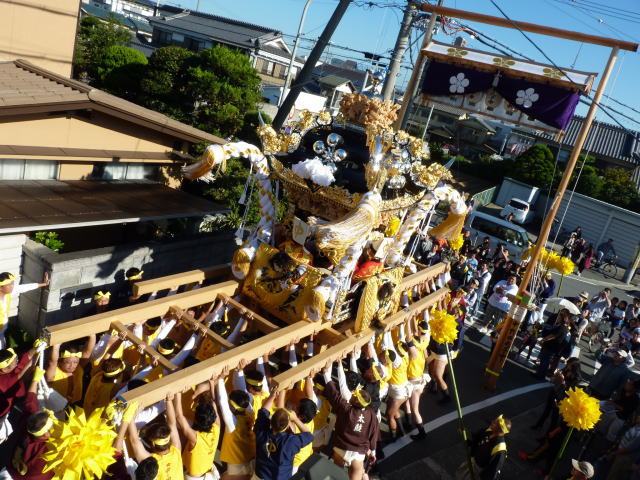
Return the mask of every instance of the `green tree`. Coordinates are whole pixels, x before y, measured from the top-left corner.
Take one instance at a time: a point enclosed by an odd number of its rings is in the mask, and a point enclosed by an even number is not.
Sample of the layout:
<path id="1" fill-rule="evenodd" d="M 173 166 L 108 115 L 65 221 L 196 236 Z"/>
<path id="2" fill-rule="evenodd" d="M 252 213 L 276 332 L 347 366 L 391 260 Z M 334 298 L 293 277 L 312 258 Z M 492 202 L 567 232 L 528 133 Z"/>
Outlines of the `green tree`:
<path id="1" fill-rule="evenodd" d="M 542 187 L 546 187 L 550 185 L 553 179 L 554 163 L 554 157 L 550 149 L 543 145 L 536 145 L 531 147 L 514 160 L 509 162 L 504 162 L 506 169 L 505 174 L 513 178 L 534 186 Z"/>
<path id="2" fill-rule="evenodd" d="M 256 131 L 257 127 L 260 125 L 259 112 L 256 110 L 245 113 L 242 129 L 238 132 L 237 137 L 241 140 L 260 147 L 261 143 Z M 270 116 L 263 112 L 261 112 L 262 121 L 266 124 L 271 124 L 272 120 Z"/>
<path id="3" fill-rule="evenodd" d="M 585 154 L 581 154 L 578 159 L 577 163 L 568 186 L 569 191 L 575 188 L 576 192 L 595 198 L 599 196 L 603 186 L 603 180 L 595 166 L 596 157 L 590 156 L 585 156 Z M 561 173 L 556 175 L 554 182 L 555 188 L 559 184 L 561 177 Z M 577 186 L 575 180 L 578 179 Z"/>
<path id="4" fill-rule="evenodd" d="M 613 168 L 605 170 L 603 177 L 603 186 L 599 198 L 604 201 L 626 208 L 636 204 L 639 197 L 636 184 L 631 179 L 630 173 L 626 170 Z"/>
<path id="5" fill-rule="evenodd" d="M 168 46 L 157 49 L 151 56 L 144 75 L 140 83 L 142 100 L 147 107 L 184 122 L 191 123 L 191 115 L 194 108 L 193 103 L 184 86 L 185 80 L 185 73 L 188 61 L 197 54 L 187 49 L 176 46 Z"/>
<path id="6" fill-rule="evenodd" d="M 145 71 L 145 67 L 148 62 L 144 54 L 130 47 L 118 45 L 114 45 L 107 48 L 104 53 L 100 64 L 98 64 L 97 71 L 99 82 L 98 86 L 116 95 L 127 98 L 135 101 L 140 94 L 140 82 Z"/>
<path id="7" fill-rule="evenodd" d="M 190 60 L 186 75 L 186 82 L 189 93 L 195 107 L 194 114 L 194 126 L 221 136 L 232 136 L 237 134 L 243 126 L 244 119 L 247 112 L 256 109 L 256 103 L 262 99 L 259 88 L 260 78 L 250 62 L 249 58 L 242 53 L 222 46 L 215 46 L 200 52 Z"/>
<path id="8" fill-rule="evenodd" d="M 98 78 L 98 68 L 102 63 L 105 53 L 109 47 L 119 45 L 124 45 L 130 41 L 131 37 L 131 33 L 125 28 L 120 23 L 112 14 L 105 23 L 97 17 L 93 16 L 86 16 L 82 18 L 78 31 L 77 38 L 77 43 L 74 61 L 74 77 L 91 81 Z"/>

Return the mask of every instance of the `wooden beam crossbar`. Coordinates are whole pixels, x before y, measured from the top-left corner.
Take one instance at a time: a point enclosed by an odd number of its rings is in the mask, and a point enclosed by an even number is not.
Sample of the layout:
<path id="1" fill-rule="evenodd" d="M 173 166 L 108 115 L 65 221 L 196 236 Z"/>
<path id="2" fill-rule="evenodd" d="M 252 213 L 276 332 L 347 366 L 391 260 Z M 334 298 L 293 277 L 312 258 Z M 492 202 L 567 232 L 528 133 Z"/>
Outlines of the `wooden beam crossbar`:
<path id="1" fill-rule="evenodd" d="M 328 348 L 322 352 L 282 373 L 273 378 L 280 390 L 285 390 L 290 388 L 298 381 L 303 379 L 325 367 L 328 362 L 333 362 L 341 358 L 348 353 L 367 344 L 375 332 L 370 329 L 361 334 L 349 337 L 337 344 Z"/>
<path id="2" fill-rule="evenodd" d="M 97 334 L 109 330 L 114 320 L 120 320 L 127 324 L 141 324 L 152 318 L 164 316 L 172 305 L 184 309 L 212 302 L 218 294 L 224 294 L 233 295 L 238 287 L 238 281 L 233 280 L 193 290 L 179 294 L 133 305 L 45 328 L 45 332 L 48 336 L 48 344 L 53 345 L 82 338 L 91 334 Z"/>
<path id="3" fill-rule="evenodd" d="M 226 277 L 230 272 L 230 264 L 227 263 L 170 275 L 137 282 L 133 285 L 133 290 L 134 296 L 138 296 L 163 290 L 168 288 L 172 288 L 192 283 L 199 283 L 205 280 L 217 277 Z"/>
<path id="4" fill-rule="evenodd" d="M 254 312 L 229 296 L 222 293 L 217 296 L 222 300 L 222 301 L 234 308 L 243 316 L 250 317 L 259 330 L 265 333 L 270 333 L 279 329 L 279 327 L 260 315 Z"/>
<path id="5" fill-rule="evenodd" d="M 165 376 L 151 383 L 127 392 L 123 395 L 123 400 L 127 402 L 137 401 L 142 408 L 162 400 L 171 392 L 176 392 L 209 380 L 215 373 L 219 373 L 226 367 L 233 369 L 243 360 L 250 362 L 257 359 L 267 352 L 284 347 L 296 338 L 304 338 L 318 332 L 330 324 L 324 324 L 301 321 L 261 337 L 259 341 L 255 341 L 244 344 L 174 373 Z"/>
<path id="6" fill-rule="evenodd" d="M 631 42 L 594 35 L 577 32 L 525 22 L 506 19 L 506 18 L 488 15 L 456 9 L 423 3 L 418 8 L 423 11 L 438 15 L 466 20 L 512 29 L 518 28 L 524 31 L 558 38 L 562 38 L 575 41 L 615 48 L 636 52 L 638 49 L 638 43 Z"/>
<path id="7" fill-rule="evenodd" d="M 176 318 L 194 328 L 202 331 L 215 342 L 227 349 L 235 348 L 235 345 L 227 341 L 225 338 L 214 332 L 203 324 L 199 322 L 193 317 L 177 306 L 173 306 L 169 309 Z"/>
<path id="8" fill-rule="evenodd" d="M 406 277 L 402 281 L 402 289 L 406 291 L 414 287 L 415 286 L 430 280 L 439 275 L 446 272 L 450 269 L 449 263 L 444 262 L 440 262 Z"/>
<path id="9" fill-rule="evenodd" d="M 356 348 L 360 348 L 366 344 L 376 332 L 372 329 L 369 329 L 356 335 L 348 337 L 342 341 L 309 359 L 286 371 L 274 377 L 274 382 L 278 385 L 280 389 L 288 389 L 297 382 L 307 377 L 311 373 L 319 371 L 329 362 L 333 362 L 338 360 Z M 392 328 L 404 322 L 407 318 L 418 314 L 443 300 L 448 292 L 448 288 L 444 287 L 417 301 L 406 308 L 385 319 L 382 323 L 386 329 Z"/>
<path id="10" fill-rule="evenodd" d="M 380 322 L 386 330 L 393 328 L 401 324 L 410 318 L 420 313 L 431 306 L 439 304 L 446 296 L 449 291 L 448 287 L 443 287 L 411 304 L 407 307 L 386 318 Z"/>
<path id="11" fill-rule="evenodd" d="M 179 368 L 173 364 L 162 355 L 137 336 L 118 320 L 114 320 L 110 325 L 119 332 L 124 333 L 127 339 L 137 346 L 142 346 L 144 352 L 155 360 L 166 369 L 173 372 Z"/>

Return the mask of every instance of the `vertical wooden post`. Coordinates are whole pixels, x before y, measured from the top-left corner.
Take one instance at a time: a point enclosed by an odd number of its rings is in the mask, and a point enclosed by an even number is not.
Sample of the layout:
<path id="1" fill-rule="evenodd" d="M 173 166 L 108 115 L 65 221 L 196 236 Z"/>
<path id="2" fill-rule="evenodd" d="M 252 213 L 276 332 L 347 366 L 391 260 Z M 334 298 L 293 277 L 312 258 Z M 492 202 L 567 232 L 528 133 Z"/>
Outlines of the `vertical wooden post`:
<path id="1" fill-rule="evenodd" d="M 525 297 L 526 292 L 542 250 L 546 244 L 553 221 L 556 215 L 569 182 L 597 111 L 606 86 L 611 74 L 619 52 L 619 47 L 615 46 L 612 50 L 588 113 L 583 123 L 555 196 L 543 225 L 530 261 L 525 272 L 514 301 L 505 321 L 505 325 L 501 332 L 495 347 L 485 370 L 486 381 L 484 386 L 488 390 L 493 391 L 515 338 L 515 334 L 525 313 L 522 307 L 530 302 L 530 298 Z"/>

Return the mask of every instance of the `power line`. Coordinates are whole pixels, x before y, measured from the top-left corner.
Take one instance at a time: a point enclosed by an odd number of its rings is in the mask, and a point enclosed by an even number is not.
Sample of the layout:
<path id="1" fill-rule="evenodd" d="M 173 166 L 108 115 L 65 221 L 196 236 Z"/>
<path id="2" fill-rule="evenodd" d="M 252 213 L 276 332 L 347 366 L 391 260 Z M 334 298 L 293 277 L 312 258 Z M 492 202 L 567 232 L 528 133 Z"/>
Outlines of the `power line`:
<path id="1" fill-rule="evenodd" d="M 593 11 L 577 5 L 570 1 L 568 3 L 564 1 L 560 0 L 553 0 L 556 2 L 564 4 L 570 6 L 574 8 L 593 19 L 598 23 L 603 25 L 611 31 L 615 33 L 631 39 L 636 41 L 636 38 L 621 30 L 607 23 L 602 19 L 593 15 L 588 12 L 593 12 Z M 640 25 L 640 22 L 632 22 L 635 23 Z M 595 13 L 600 13 L 599 11 Z M 574 16 L 573 18 L 577 20 Z"/>
<path id="2" fill-rule="evenodd" d="M 543 55 L 545 59 L 549 62 L 569 80 L 576 88 L 580 87 L 570 78 L 566 71 L 557 65 L 536 42 L 533 41 L 530 36 L 525 33 L 504 11 L 496 2 L 495 0 L 490 0 L 491 2 L 499 11 L 512 25 L 516 29 Z M 601 108 L 602 112 L 610 118 L 628 134 L 632 136 L 637 135 L 631 131 L 619 122 L 608 110 L 611 110 L 611 108 L 600 103 L 596 104 Z M 584 95 L 591 100 L 591 103 L 594 103 L 593 98 L 585 92 Z"/>
<path id="3" fill-rule="evenodd" d="M 622 9 L 601 3 L 596 2 L 589 0 L 570 0 L 576 3 L 581 3 L 593 6 L 594 8 L 605 9 L 612 11 L 615 11 L 621 14 L 640 17 L 640 13 L 629 10 Z"/>

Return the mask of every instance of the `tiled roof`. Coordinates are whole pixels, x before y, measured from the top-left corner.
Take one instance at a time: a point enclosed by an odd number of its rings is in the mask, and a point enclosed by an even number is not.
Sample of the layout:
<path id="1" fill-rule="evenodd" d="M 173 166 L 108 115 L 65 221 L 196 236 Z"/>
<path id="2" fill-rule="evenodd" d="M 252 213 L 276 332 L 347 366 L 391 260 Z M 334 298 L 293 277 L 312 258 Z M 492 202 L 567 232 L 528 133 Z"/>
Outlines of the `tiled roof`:
<path id="1" fill-rule="evenodd" d="M 591 127 L 585 143 L 585 149 L 595 155 L 612 158 L 621 161 L 636 164 L 640 163 L 640 132 L 634 131 L 628 131 L 618 126 L 604 122 L 594 121 Z M 578 133 L 583 124 L 584 118 L 576 115 L 572 119 L 567 127 L 566 134 L 562 140 L 562 146 L 574 146 Z M 555 135 L 544 132 L 540 132 L 537 137 L 550 141 L 555 142 Z"/>
<path id="2" fill-rule="evenodd" d="M 114 16 L 122 25 L 137 32 L 145 32 L 150 34 L 152 31 L 150 24 L 146 21 L 133 19 L 124 15 L 87 3 L 81 3 L 81 10 L 87 14 L 92 15 L 104 20 L 108 19 L 110 16 Z"/>
<path id="3" fill-rule="evenodd" d="M 258 39 L 265 41 L 280 37 L 281 33 L 276 30 L 236 20 L 203 13 L 185 10 L 170 16 L 157 16 L 150 19 L 151 25 L 170 27 L 194 33 L 220 42 L 247 48 L 255 47 Z"/>
<path id="4" fill-rule="evenodd" d="M 203 131 L 172 119 L 166 116 L 96 89 L 88 85 L 41 68 L 25 60 L 16 60 L 7 62 L 0 62 L 0 118 L 18 113 L 47 112 L 60 112 L 72 109 L 95 109 L 146 127 L 193 142 L 202 141 L 217 143 L 223 143 L 222 139 Z"/>
<path id="5" fill-rule="evenodd" d="M 355 70 L 329 64 L 323 64 L 315 66 L 312 75 L 316 80 L 331 75 L 333 75 L 344 78 L 352 82 L 357 91 L 362 91 L 364 81 L 366 73 L 364 70 Z"/>
<path id="6" fill-rule="evenodd" d="M 128 46 L 144 54 L 148 59 L 158 47 L 153 45 L 154 44 L 144 42 L 137 39 L 132 39 Z"/>
<path id="7" fill-rule="evenodd" d="M 0 233 L 5 233 L 75 227 L 83 225 L 96 225 L 120 222 L 125 223 L 164 218 L 179 218 L 204 215 L 225 210 L 222 206 L 151 181 L 99 181 L 95 180 L 63 181 L 50 180 L 36 181 L 17 181 L 5 180 L 0 183 Z"/>
<path id="8" fill-rule="evenodd" d="M 335 88 L 350 82 L 350 80 L 346 78 L 335 75 L 330 75 L 317 79 L 319 83 Z"/>

